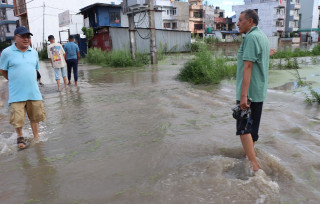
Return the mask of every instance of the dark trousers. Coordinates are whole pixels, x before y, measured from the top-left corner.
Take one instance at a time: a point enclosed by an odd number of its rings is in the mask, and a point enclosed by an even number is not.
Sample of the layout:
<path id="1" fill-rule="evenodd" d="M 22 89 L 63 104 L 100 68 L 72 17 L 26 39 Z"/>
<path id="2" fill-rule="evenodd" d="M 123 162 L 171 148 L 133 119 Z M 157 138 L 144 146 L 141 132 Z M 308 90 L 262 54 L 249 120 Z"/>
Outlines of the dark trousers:
<path id="1" fill-rule="evenodd" d="M 68 59 L 67 61 L 66 59 L 67 67 L 67 73 L 68 81 L 72 80 L 71 79 L 71 72 L 73 68 L 74 80 L 77 81 L 78 81 L 78 60 L 76 59 Z"/>

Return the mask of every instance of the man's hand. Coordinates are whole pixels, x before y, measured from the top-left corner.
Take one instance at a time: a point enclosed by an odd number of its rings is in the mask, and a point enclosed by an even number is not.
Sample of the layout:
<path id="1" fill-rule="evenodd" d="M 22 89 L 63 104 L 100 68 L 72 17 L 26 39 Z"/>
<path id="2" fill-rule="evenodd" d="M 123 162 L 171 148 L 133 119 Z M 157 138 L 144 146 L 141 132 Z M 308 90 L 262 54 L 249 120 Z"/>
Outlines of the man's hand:
<path id="1" fill-rule="evenodd" d="M 240 102 L 239 106 L 240 105 L 241 110 L 245 110 L 249 107 L 251 106 L 248 104 L 248 100 L 247 96 L 241 96 Z"/>
<path id="2" fill-rule="evenodd" d="M 276 53 L 276 49 L 270 49 L 269 54 L 269 56 L 271 56 L 275 54 Z"/>

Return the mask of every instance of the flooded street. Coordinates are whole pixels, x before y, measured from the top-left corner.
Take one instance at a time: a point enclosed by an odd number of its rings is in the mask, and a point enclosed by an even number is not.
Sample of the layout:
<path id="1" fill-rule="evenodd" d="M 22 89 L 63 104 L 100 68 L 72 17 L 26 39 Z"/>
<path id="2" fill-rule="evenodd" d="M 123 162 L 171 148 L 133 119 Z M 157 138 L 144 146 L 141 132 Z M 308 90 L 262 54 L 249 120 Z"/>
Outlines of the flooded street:
<path id="1" fill-rule="evenodd" d="M 270 71 L 270 82 L 267 100 L 264 105 L 260 130 L 260 139 L 256 145 L 257 156 L 266 174 L 252 176 L 249 171 L 248 162 L 244 155 L 239 137 L 235 135 L 235 121 L 231 115 L 231 108 L 235 103 L 235 80 L 223 81 L 220 85 L 202 86 L 195 86 L 175 80 L 178 71 L 189 58 L 189 54 L 180 54 L 167 57 L 166 61 L 154 67 L 126 68 L 115 69 L 84 65 L 79 65 L 79 87 L 69 86 L 67 90 L 58 91 L 54 79 L 53 71 L 48 62 L 41 62 L 40 71 L 44 85 L 41 89 L 47 114 L 47 120 L 40 124 L 40 142 L 33 144 L 26 150 L 18 151 L 15 144 L 16 138 L 13 127 L 8 123 L 9 112 L 7 103 L 8 97 L 6 81 L 1 76 L 0 83 L 1 99 L 0 116 L 0 203 L 9 204 L 37 203 L 48 204 L 95 204 L 100 203 L 129 204 L 225 204 L 277 203 L 296 204 L 305 203 L 320 204 L 320 108 L 318 104 L 309 105 L 304 102 L 306 87 L 295 89 L 284 84 L 295 83 L 295 77 L 286 70 Z M 315 89 L 319 90 L 320 74 L 319 65 L 301 65 L 300 75 L 306 80 L 312 82 Z M 24 129 L 25 137 L 33 136 L 28 122 Z"/>

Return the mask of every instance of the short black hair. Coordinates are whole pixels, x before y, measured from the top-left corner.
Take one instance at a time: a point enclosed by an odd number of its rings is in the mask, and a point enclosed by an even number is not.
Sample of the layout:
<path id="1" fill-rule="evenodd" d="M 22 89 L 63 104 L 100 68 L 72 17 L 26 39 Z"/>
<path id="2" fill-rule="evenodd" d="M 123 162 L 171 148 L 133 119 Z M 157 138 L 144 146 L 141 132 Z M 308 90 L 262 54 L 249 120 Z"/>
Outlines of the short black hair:
<path id="1" fill-rule="evenodd" d="M 71 40 L 75 39 L 74 38 L 71 34 L 68 39 Z"/>
<path id="2" fill-rule="evenodd" d="M 253 20 L 253 24 L 254 22 L 257 26 L 258 25 L 259 19 L 259 17 L 256 11 L 251 9 L 247 9 L 247 10 L 241 12 L 242 15 L 244 13 L 246 18 L 248 19 L 252 18 Z"/>
<path id="3" fill-rule="evenodd" d="M 51 39 L 54 39 L 54 36 L 53 35 L 49 35 L 48 38 L 49 42 Z"/>

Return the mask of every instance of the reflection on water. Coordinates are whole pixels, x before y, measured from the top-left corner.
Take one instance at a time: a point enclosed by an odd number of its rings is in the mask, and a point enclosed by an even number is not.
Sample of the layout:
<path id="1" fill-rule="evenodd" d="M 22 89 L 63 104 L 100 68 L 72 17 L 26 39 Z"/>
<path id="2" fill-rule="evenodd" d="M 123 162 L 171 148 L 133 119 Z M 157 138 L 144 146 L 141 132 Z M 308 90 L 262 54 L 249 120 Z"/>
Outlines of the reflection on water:
<path id="1" fill-rule="evenodd" d="M 319 131 L 320 117 L 318 105 L 305 105 L 300 86 L 294 92 L 290 91 L 295 84 L 295 78 L 285 70 L 274 70 L 270 72 L 270 87 L 267 100 L 264 104 L 260 133 L 261 138 L 256 145 L 257 157 L 264 171 L 254 175 L 250 172 L 248 162 L 244 155 L 239 138 L 235 134 L 235 122 L 231 115 L 230 107 L 234 107 L 235 87 L 234 81 L 225 81 L 218 85 L 210 86 L 196 86 L 176 81 L 175 77 L 183 64 L 190 56 L 181 56 L 173 55 L 162 65 L 139 68 L 124 68 L 116 69 L 85 66 L 79 66 L 79 87 L 71 86 L 61 92 L 56 91 L 55 81 L 43 80 L 45 86 L 41 88 L 48 118 L 41 126 L 41 138 L 47 138 L 23 151 L 16 152 L 14 131 L 5 118 L 0 124 L 0 182 L 0 203 L 120 203 L 142 204 L 157 203 L 161 204 L 192 203 L 238 203 L 242 204 L 255 203 L 298 203 L 319 203 L 320 176 L 320 138 Z M 319 81 L 318 67 L 309 65 L 301 69 L 301 77 L 308 81 Z M 4 105 L 0 110 L 4 118 L 8 117 L 8 107 Z M 49 66 L 40 72 L 46 76 L 52 71 Z M 27 124 L 24 130 L 27 136 L 33 135 Z M 46 67 L 43 62 L 40 67 Z M 318 83 L 312 83 L 316 88 Z"/>

